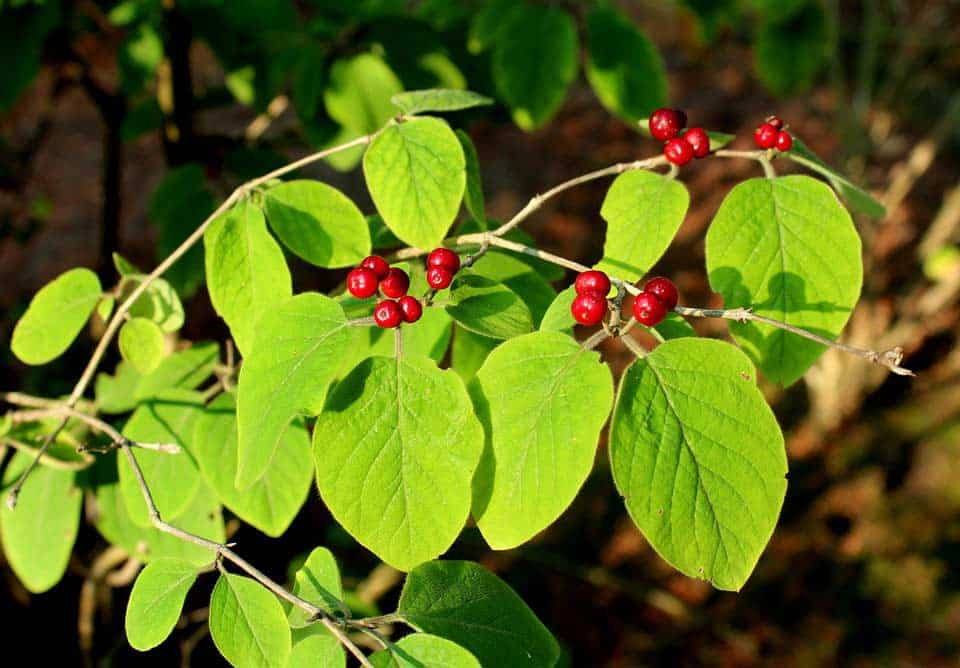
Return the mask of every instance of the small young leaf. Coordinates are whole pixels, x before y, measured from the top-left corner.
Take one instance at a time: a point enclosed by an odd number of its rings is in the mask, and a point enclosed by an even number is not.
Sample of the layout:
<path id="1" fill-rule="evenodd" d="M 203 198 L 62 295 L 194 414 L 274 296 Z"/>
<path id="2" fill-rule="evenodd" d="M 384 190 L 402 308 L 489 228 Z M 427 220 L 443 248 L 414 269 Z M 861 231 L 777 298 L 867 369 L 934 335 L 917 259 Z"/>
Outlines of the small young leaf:
<path id="1" fill-rule="evenodd" d="M 169 636 L 179 619 L 185 598 L 197 577 L 197 571 L 194 565 L 188 562 L 174 559 L 158 559 L 149 563 L 139 574 L 131 591 L 125 615 L 125 628 L 129 645 L 140 651 L 147 651 L 159 645 Z"/>
<path id="2" fill-rule="evenodd" d="M 378 651 L 369 657 L 371 663 L 377 668 L 422 668 L 428 666 L 441 666 L 445 668 L 481 668 L 481 664 L 468 650 L 453 642 L 440 637 L 424 633 L 416 633 L 405 637 L 385 650 Z"/>
<path id="3" fill-rule="evenodd" d="M 793 148 L 784 154 L 787 158 L 820 174 L 827 179 L 840 196 L 844 198 L 853 209 L 877 219 L 882 219 L 886 214 L 886 208 L 868 193 L 851 182 L 824 162 L 797 136 L 793 135 Z"/>
<path id="4" fill-rule="evenodd" d="M 182 302 L 171 284 L 161 278 L 157 278 L 152 281 L 141 295 L 131 306 L 127 313 L 132 317 L 142 317 L 155 323 L 165 332 L 175 332 L 183 326 L 185 316 Z M 146 277 L 143 273 L 124 276 L 120 297 L 122 301 L 139 286 Z"/>
<path id="5" fill-rule="evenodd" d="M 285 668 L 346 668 L 346 655 L 343 648 L 337 639 L 328 634 L 311 634 L 301 639 L 294 644 Z"/>
<path id="6" fill-rule="evenodd" d="M 437 118 L 421 117 L 390 125 L 372 143 L 364 156 L 363 167 L 368 189 L 379 213 L 389 228 L 404 242 L 420 248 L 431 249 L 440 243 L 458 213 L 466 182 L 465 161 L 463 150 L 455 134 L 445 122 Z"/>
<path id="7" fill-rule="evenodd" d="M 269 233 L 261 210 L 249 203 L 243 203 L 213 222 L 204 234 L 206 274 L 211 301 L 217 312 L 226 322 L 241 353 L 249 353 L 257 321 L 261 314 L 292 295 L 291 277 L 281 249 Z"/>
<path id="8" fill-rule="evenodd" d="M 542 319 L 539 329 L 542 331 L 558 331 L 567 333 L 571 332 L 576 323 L 572 315 L 571 308 L 572 303 L 576 296 L 575 287 L 572 285 L 559 293 L 548 308 Z"/>
<path id="9" fill-rule="evenodd" d="M 573 500 L 592 468 L 601 428 L 606 421 L 613 401 L 613 384 L 609 368 L 601 363 L 598 353 L 585 350 L 571 337 L 562 333 L 541 331 L 510 340 L 493 351 L 478 372 L 471 390 L 478 416 L 484 424 L 487 439 L 483 457 L 473 483 L 473 514 L 487 543 L 495 549 L 508 549 L 523 543 L 557 519 Z"/>
<path id="10" fill-rule="evenodd" d="M 327 548 L 317 547 L 312 551 L 303 565 L 296 573 L 292 590 L 294 594 L 332 614 L 340 610 L 342 606 L 343 592 L 338 565 L 332 553 Z M 305 611 L 292 605 L 287 615 L 290 626 L 294 628 L 304 627 L 311 623 Z"/>
<path id="11" fill-rule="evenodd" d="M 302 293 L 266 312 L 261 318 L 252 349 L 241 368 L 238 391 L 238 463 L 235 484 L 241 490 L 247 489 L 265 474 L 290 422 L 299 414 L 315 415 L 320 412 L 330 383 L 339 369 L 342 356 L 351 338 L 343 310 L 339 304 L 326 296 L 315 293 Z"/>
<path id="12" fill-rule="evenodd" d="M 499 339 L 507 339 L 529 332 L 533 329 L 533 319 L 529 308 L 515 293 L 502 283 L 469 270 L 459 272 L 450 288 L 451 305 L 446 306 L 447 312 L 463 327 L 483 336 Z"/>
<path id="13" fill-rule="evenodd" d="M 446 112 L 493 104 L 493 99 L 468 90 L 444 89 L 428 89 L 424 90 L 408 91 L 391 96 L 391 102 L 405 114 L 410 115 L 426 112 Z"/>
<path id="14" fill-rule="evenodd" d="M 401 359 L 378 357 L 366 359 L 336 386 L 314 428 L 314 450 L 319 491 L 332 514 L 349 533 L 384 561 L 401 570 L 407 570 L 446 551 L 461 531 L 470 509 L 470 483 L 482 450 L 482 428 L 475 417 L 462 381 L 451 370 L 441 371 L 431 359 L 405 356 Z"/>
<path id="15" fill-rule="evenodd" d="M 220 576 L 211 596 L 209 619 L 210 634 L 218 650 L 232 665 L 245 668 L 266 667 L 284 668 L 291 650 L 291 635 L 279 601 L 271 592 L 250 578 L 225 573 Z"/>
<path id="16" fill-rule="evenodd" d="M 37 594 L 47 591 L 58 583 L 66 570 L 79 528 L 82 493 L 74 484 L 75 472 L 40 465 L 29 476 L 20 492 L 15 510 L 11 510 L 5 501 L 0 508 L 0 539 L 7 562 L 28 591 Z M 0 487 L 4 497 L 33 459 L 33 454 L 17 451 L 6 467 Z"/>
<path id="17" fill-rule="evenodd" d="M 632 518 L 659 554 L 684 574 L 709 580 L 718 589 L 739 590 L 751 573 L 776 524 L 785 494 L 787 466 L 782 435 L 774 416 L 757 387 L 754 368 L 744 354 L 729 344 L 715 340 L 683 338 L 663 343 L 645 358 L 637 360 L 622 377 L 610 433 L 610 458 L 614 479 Z"/>
<path id="18" fill-rule="evenodd" d="M 773 12 L 766 14 L 756 34 L 753 49 L 755 65 L 759 78 L 768 89 L 777 96 L 794 95 L 810 88 L 832 50 L 830 30 L 826 13 L 818 2 L 804 2 L 803 9 L 785 17 Z"/>
<path id="19" fill-rule="evenodd" d="M 62 274 L 39 290 L 31 301 L 27 310 L 17 323 L 11 339 L 11 351 L 25 364 L 40 365 L 49 362 L 64 353 L 80 332 L 99 302 L 102 292 L 99 280 L 94 272 L 84 268 L 75 268 Z"/>
<path id="20" fill-rule="evenodd" d="M 102 372 L 97 375 L 95 383 L 95 393 L 97 410 L 102 413 L 115 415 L 129 412 L 136 407 L 135 391 L 143 376 L 129 364 L 122 361 L 116 367 L 114 375 L 110 375 Z"/>
<path id="21" fill-rule="evenodd" d="M 136 371 L 142 374 L 146 374 L 155 370 L 161 362 L 164 350 L 164 337 L 160 327 L 153 322 L 144 318 L 133 318 L 124 323 L 119 333 L 118 342 L 121 355 Z"/>
<path id="22" fill-rule="evenodd" d="M 466 180 L 466 186 L 464 194 L 464 203 L 468 211 L 474 220 L 485 224 L 486 220 L 485 211 L 485 206 L 479 162 L 476 150 L 468 134 L 458 128 L 455 132 L 463 150 L 465 158 Z"/>
<path id="23" fill-rule="evenodd" d="M 118 273 L 121 277 L 136 274 L 143 274 L 142 270 L 133 264 L 117 252 L 112 252 L 112 259 L 115 267 Z"/>
<path id="24" fill-rule="evenodd" d="M 356 264 L 370 253 L 371 247 L 366 220 L 354 203 L 337 189 L 319 181 L 296 180 L 283 183 L 268 190 L 265 197 L 267 217 L 271 228 L 285 245 L 298 256 L 315 265 L 326 268 L 344 267 Z"/>
<path id="25" fill-rule="evenodd" d="M 647 170 L 633 170 L 618 176 L 608 191 L 601 209 L 601 215 L 608 224 L 603 257 L 597 268 L 627 280 L 638 280 L 650 269 L 668 248 L 683 220 L 689 204 L 689 194 L 682 182 Z"/>
<path id="26" fill-rule="evenodd" d="M 96 307 L 96 312 L 99 318 L 105 323 L 108 321 L 114 310 L 116 304 L 116 300 L 110 293 L 102 296 Z"/>
<path id="27" fill-rule="evenodd" d="M 434 561 L 419 566 L 409 574 L 401 594 L 398 611 L 401 616 L 418 630 L 448 639 L 465 648 L 484 666 L 554 666 L 560 655 L 560 649 L 555 639 L 526 604 L 505 582 L 476 563 L 465 561 Z"/>
<path id="28" fill-rule="evenodd" d="M 358 135 L 371 133 L 381 128 L 395 113 L 390 97 L 402 91 L 402 84 L 390 68 L 379 56 L 365 53 L 334 62 L 330 69 L 330 80 L 324 92 L 324 101 L 328 115 L 346 128 L 355 131 Z"/>
<path id="29" fill-rule="evenodd" d="M 163 359 L 159 365 L 153 372 L 141 377 L 135 388 L 134 397 L 135 401 L 145 401 L 160 396 L 171 388 L 192 389 L 197 387 L 210 377 L 219 356 L 219 346 L 214 342 L 196 342 L 189 349 L 175 353 Z"/>
<path id="30" fill-rule="evenodd" d="M 861 243 L 850 216 L 827 185 L 803 174 L 774 178 L 755 178 L 740 183 L 728 193 L 709 228 L 706 239 L 706 259 L 711 287 L 723 295 L 725 308 L 752 307 L 754 312 L 832 338 L 837 337 L 848 319 L 859 295 L 862 281 Z M 788 386 L 800 378 L 826 347 L 780 329 L 752 322 L 734 323 L 729 327 L 739 343 L 770 380 Z"/>

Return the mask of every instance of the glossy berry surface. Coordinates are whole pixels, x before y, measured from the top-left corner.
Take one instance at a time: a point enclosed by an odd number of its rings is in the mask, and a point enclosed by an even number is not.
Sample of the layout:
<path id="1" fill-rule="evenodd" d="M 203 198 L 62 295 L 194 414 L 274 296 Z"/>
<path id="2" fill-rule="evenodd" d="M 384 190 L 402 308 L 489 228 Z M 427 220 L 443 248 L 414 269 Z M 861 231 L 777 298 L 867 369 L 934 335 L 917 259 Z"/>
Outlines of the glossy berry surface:
<path id="1" fill-rule="evenodd" d="M 604 298 L 609 293 L 611 286 L 610 280 L 604 272 L 597 270 L 590 270 L 579 274 L 576 279 L 574 284 L 576 293 L 579 295 L 590 293 L 595 293 Z"/>
<path id="2" fill-rule="evenodd" d="M 762 149 L 767 149 L 772 148 L 775 144 L 778 131 L 774 126 L 768 123 L 762 123 L 754 132 L 754 141 L 757 146 Z"/>
<path id="3" fill-rule="evenodd" d="M 427 283 L 432 289 L 439 290 L 448 287 L 452 281 L 453 277 L 453 273 L 446 269 L 441 267 L 431 267 L 427 270 L 426 277 Z"/>
<path id="4" fill-rule="evenodd" d="M 428 255 L 427 262 L 427 267 L 437 267 L 444 268 L 452 274 L 454 274 L 459 270 L 461 265 L 459 256 L 448 248 L 437 248 Z"/>
<path id="5" fill-rule="evenodd" d="M 401 269 L 395 268 L 391 268 L 388 272 L 387 276 L 380 282 L 380 290 L 384 296 L 395 299 L 404 296 L 407 292 L 409 288 L 409 277 L 406 272 Z"/>
<path id="6" fill-rule="evenodd" d="M 654 295 L 646 292 L 636 296 L 632 309 L 634 316 L 640 324 L 650 327 L 657 325 L 666 317 L 667 310 L 663 303 Z"/>
<path id="7" fill-rule="evenodd" d="M 688 143 L 693 150 L 694 157 L 698 158 L 702 158 L 709 154 L 710 148 L 710 141 L 707 132 L 701 127 L 694 127 L 685 132 L 682 139 Z"/>
<path id="8" fill-rule="evenodd" d="M 648 126 L 651 134 L 654 138 L 662 141 L 666 141 L 675 138 L 684 126 L 686 121 L 685 115 L 672 109 L 664 108 L 660 108 L 653 112 L 649 118 Z"/>
<path id="9" fill-rule="evenodd" d="M 664 154 L 668 161 L 677 165 L 684 165 L 691 161 L 694 157 L 694 152 L 693 148 L 688 142 L 681 138 L 678 138 L 667 141 L 664 147 Z"/>
<path id="10" fill-rule="evenodd" d="M 374 310 L 373 317 L 376 324 L 381 327 L 386 328 L 393 328 L 399 326 L 402 321 L 402 313 L 399 305 L 395 301 L 389 300 L 384 300 L 379 303 Z"/>
<path id="11" fill-rule="evenodd" d="M 778 151 L 789 151 L 792 147 L 793 143 L 791 135 L 783 130 L 777 133 L 775 141 L 775 146 Z"/>
<path id="12" fill-rule="evenodd" d="M 573 301 L 571 305 L 571 312 L 575 320 L 579 323 L 585 325 L 596 325 L 602 320 L 607 310 L 607 302 L 605 298 L 594 292 L 579 294 Z"/>
<path id="13" fill-rule="evenodd" d="M 782 129 L 784 125 L 784 121 L 777 116 L 769 116 L 765 122 L 773 127 L 778 130 Z"/>
<path id="14" fill-rule="evenodd" d="M 679 297 L 677 288 L 671 280 L 665 277 L 656 277 L 646 282 L 643 289 L 645 293 L 653 294 L 664 306 L 666 310 L 671 310 L 677 305 Z"/>
<path id="15" fill-rule="evenodd" d="M 367 257 L 360 263 L 360 267 L 367 268 L 373 272 L 378 280 L 384 279 L 387 275 L 390 269 L 389 265 L 385 259 L 376 255 L 372 255 Z"/>
<path id="16" fill-rule="evenodd" d="M 351 295 L 357 298 L 362 299 L 368 298 L 375 294 L 378 288 L 378 281 L 377 277 L 373 271 L 364 267 L 357 267 L 350 271 L 346 280 L 346 286 Z"/>
<path id="17" fill-rule="evenodd" d="M 419 300 L 412 296 L 408 295 L 400 298 L 397 302 L 404 322 L 413 323 L 417 321 L 421 318 L 423 311 L 423 307 Z"/>

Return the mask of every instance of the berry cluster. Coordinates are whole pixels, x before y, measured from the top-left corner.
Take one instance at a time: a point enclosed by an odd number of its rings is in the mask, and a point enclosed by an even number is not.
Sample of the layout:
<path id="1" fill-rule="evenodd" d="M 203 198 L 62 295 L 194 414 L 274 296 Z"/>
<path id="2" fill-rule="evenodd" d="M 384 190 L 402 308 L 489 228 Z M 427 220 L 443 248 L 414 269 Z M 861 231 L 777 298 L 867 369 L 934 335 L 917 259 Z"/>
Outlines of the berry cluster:
<path id="1" fill-rule="evenodd" d="M 654 138 L 665 142 L 663 151 L 666 158 L 672 163 L 678 165 L 683 165 L 695 158 L 702 158 L 709 154 L 710 148 L 710 141 L 707 132 L 701 127 L 693 127 L 680 134 L 682 130 L 686 127 L 687 119 L 684 111 L 665 108 L 659 108 L 651 114 L 648 125 L 650 133 Z"/>
<path id="2" fill-rule="evenodd" d="M 791 149 L 793 143 L 792 136 L 786 131 L 786 127 L 781 119 L 776 116 L 769 116 L 766 121 L 757 127 L 754 132 L 754 141 L 757 146 L 762 149 L 767 149 L 776 148 L 776 150 L 784 152 Z"/>
<path id="3" fill-rule="evenodd" d="M 408 274 L 402 269 L 390 267 L 384 258 L 374 255 L 364 259 L 359 266 L 349 272 L 346 282 L 347 288 L 351 295 L 360 299 L 370 298 L 379 290 L 386 299 L 379 302 L 372 313 L 376 325 L 385 328 L 396 328 L 403 322 L 413 323 L 420 319 L 422 312 L 422 304 L 414 297 L 407 294 L 410 282 Z"/>
<path id="4" fill-rule="evenodd" d="M 577 322 L 584 325 L 596 325 L 602 320 L 607 310 L 607 296 L 611 287 L 611 282 L 604 272 L 597 270 L 589 270 L 578 275 L 574 285 L 577 295 L 571 305 L 571 313 Z"/>
<path id="5" fill-rule="evenodd" d="M 450 285 L 454 276 L 460 268 L 461 264 L 458 255 L 449 249 L 441 247 L 433 250 L 427 257 L 427 270 L 426 279 L 428 284 L 432 289 L 437 290 L 444 289 Z"/>
<path id="6" fill-rule="evenodd" d="M 641 294 L 637 295 L 633 303 L 632 311 L 635 318 L 640 324 L 650 327 L 657 325 L 664 319 L 667 313 L 677 305 L 679 296 L 677 289 L 673 282 L 665 277 L 657 277 L 647 281 Z"/>

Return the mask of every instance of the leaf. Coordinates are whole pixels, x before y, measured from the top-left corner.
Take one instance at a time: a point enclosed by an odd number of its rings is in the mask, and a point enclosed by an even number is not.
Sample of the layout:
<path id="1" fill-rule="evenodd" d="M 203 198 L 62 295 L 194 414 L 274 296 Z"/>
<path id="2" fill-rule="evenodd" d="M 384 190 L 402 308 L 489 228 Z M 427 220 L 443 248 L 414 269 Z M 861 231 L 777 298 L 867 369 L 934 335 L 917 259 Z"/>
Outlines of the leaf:
<path id="1" fill-rule="evenodd" d="M 511 109 L 514 121 L 524 130 L 530 131 L 541 126 L 552 118 L 562 104 L 569 86 L 576 77 L 578 50 L 576 28 L 572 17 L 562 10 L 538 5 L 526 4 L 503 17 L 504 24 L 498 32 L 492 60 L 492 73 L 498 93 Z"/>
<path id="2" fill-rule="evenodd" d="M 151 562 L 139 573 L 132 589 L 125 614 L 125 628 L 129 645 L 140 651 L 147 651 L 161 644 L 171 633 L 179 619 L 185 598 L 197 577 L 197 570 L 192 563 L 174 559 L 158 559 Z"/>
<path id="3" fill-rule="evenodd" d="M 772 13 L 765 16 L 755 35 L 753 51 L 755 65 L 759 79 L 776 96 L 796 95 L 810 88 L 832 51 L 832 38 L 826 14 L 818 2 L 807 2 L 803 9 L 785 18 Z"/>
<path id="4" fill-rule="evenodd" d="M 292 87 L 293 100 L 299 117 L 305 121 L 313 120 L 318 114 L 327 74 L 324 49 L 318 44 L 310 43 L 301 50 L 294 72 Z"/>
<path id="5" fill-rule="evenodd" d="M 776 524 L 785 494 L 787 467 L 783 439 L 774 416 L 758 388 L 753 367 L 747 357 L 728 343 L 705 339 L 682 338 L 666 342 L 628 368 L 621 381 L 610 432 L 610 457 L 614 479 L 632 518 L 659 555 L 685 574 L 709 580 L 718 589 L 739 590 L 751 573 Z"/>
<path id="6" fill-rule="evenodd" d="M 685 318 L 675 313 L 668 313 L 664 320 L 654 327 L 660 334 L 663 338 L 668 340 L 677 338 L 688 337 L 696 337 L 697 335 L 695 330 Z"/>
<path id="7" fill-rule="evenodd" d="M 51 361 L 63 353 L 78 335 L 93 312 L 102 295 L 100 283 L 95 273 L 85 268 L 75 268 L 62 274 L 39 290 L 34 296 L 24 314 L 17 323 L 12 335 L 11 350 L 25 364 L 40 365 Z"/>
<path id="8" fill-rule="evenodd" d="M 291 650 L 291 637 L 281 605 L 275 596 L 251 578 L 225 573 L 220 576 L 211 595 L 209 619 L 210 634 L 218 650 L 234 666 L 248 667 L 265 666 L 285 666 Z"/>
<path id="9" fill-rule="evenodd" d="M 534 327 L 538 326 L 555 297 L 556 293 L 552 286 L 529 265 L 513 255 L 496 251 L 489 251 L 470 269 L 475 273 L 502 283 L 519 297 L 530 310 Z"/>
<path id="10" fill-rule="evenodd" d="M 96 312 L 101 321 L 105 323 L 108 322 L 114 310 L 116 304 L 116 300 L 113 296 L 108 294 L 109 295 L 103 295 L 96 306 Z"/>
<path id="11" fill-rule="evenodd" d="M 173 354 L 163 359 L 158 367 L 152 372 L 141 377 L 135 388 L 134 397 L 137 401 L 144 401 L 158 397 L 171 388 L 192 389 L 197 387 L 210 377 L 219 356 L 219 345 L 214 342 L 196 342 L 190 348 Z"/>
<path id="12" fill-rule="evenodd" d="M 291 276 L 282 251 L 268 231 L 263 214 L 259 208 L 249 204 L 241 204 L 213 222 L 204 234 L 206 277 L 212 305 L 230 328 L 231 335 L 242 353 L 247 353 L 252 345 L 256 324 L 261 314 L 292 295 Z"/>
<path id="13" fill-rule="evenodd" d="M 390 68 L 380 57 L 365 52 L 351 58 L 336 60 L 330 68 L 329 82 L 324 92 L 324 101 L 328 115 L 343 126 L 359 135 L 372 133 L 380 128 L 396 113 L 390 98 L 403 90 L 402 84 Z"/>
<path id="14" fill-rule="evenodd" d="M 402 241 L 420 248 L 429 249 L 438 246 L 458 213 L 466 182 L 465 157 L 457 137 L 445 122 L 437 118 L 421 117 L 389 125 L 371 144 L 364 156 L 363 167 L 368 189 L 378 211 L 387 225 Z"/>
<path id="15" fill-rule="evenodd" d="M 482 450 L 482 432 L 462 383 L 452 370 L 440 371 L 431 359 L 405 356 L 401 359 L 378 357 L 366 359 L 336 386 L 314 428 L 314 451 L 320 495 L 338 522 L 362 544 L 395 569 L 407 570 L 444 552 L 455 541 L 470 511 L 470 483 Z"/>
<path id="16" fill-rule="evenodd" d="M 476 150 L 468 134 L 458 128 L 455 132 L 465 155 L 466 183 L 464 194 L 464 204 L 473 219 L 485 224 L 486 219 L 485 212 L 485 206 L 479 162 Z"/>
<path id="17" fill-rule="evenodd" d="M 558 294 L 548 308 L 542 319 L 539 329 L 542 331 L 556 331 L 570 333 L 576 324 L 571 311 L 572 302 L 576 297 L 575 286 L 571 285 Z"/>
<path id="18" fill-rule="evenodd" d="M 224 505 L 241 519 L 271 537 L 279 537 L 285 532 L 306 500 L 312 478 L 310 439 L 303 422 L 298 419 L 284 431 L 278 448 L 262 478 L 246 490 L 240 491 L 235 486 L 237 463 L 237 424 L 234 396 L 226 393 L 217 397 L 196 420 L 191 447 L 201 472 Z"/>
<path id="19" fill-rule="evenodd" d="M 145 318 L 155 323 L 165 332 L 171 332 L 179 330 L 184 322 L 184 310 L 181 300 L 171 285 L 160 277 L 153 280 L 131 306 L 128 312 L 131 317 L 140 317 Z M 121 285 L 121 301 L 125 300 L 147 277 L 143 274 L 125 275 Z"/>
<path id="20" fill-rule="evenodd" d="M 572 337 L 562 333 L 541 331 L 513 339 L 496 348 L 488 357 L 471 387 L 471 395 L 486 433 L 484 454 L 473 483 L 473 514 L 487 543 L 494 549 L 510 549 L 525 542 L 556 520 L 573 500 L 592 468 L 601 428 L 606 421 L 613 401 L 613 384 L 608 366 L 600 364 L 600 354 L 583 349 Z"/>
<path id="21" fill-rule="evenodd" d="M 265 474 L 289 424 L 299 414 L 313 415 L 320 412 L 330 383 L 340 367 L 340 357 L 351 339 L 343 309 L 334 300 L 317 293 L 302 293 L 278 305 L 261 317 L 253 346 L 241 369 L 238 388 L 238 465 L 235 484 L 241 490 L 247 489 Z"/>
<path id="22" fill-rule="evenodd" d="M 156 76 L 156 72 L 164 54 L 164 47 L 161 37 L 153 27 L 144 22 L 132 27 L 118 47 L 116 57 L 120 78 L 120 86 L 122 91 L 131 97 L 149 85 Z"/>
<path id="23" fill-rule="evenodd" d="M 35 594 L 43 593 L 58 583 L 66 570 L 79 528 L 82 493 L 74 484 L 74 472 L 39 465 L 27 479 L 19 494 L 16 509 L 12 511 L 5 501 L 0 508 L 0 539 L 7 562 L 26 589 Z M 33 459 L 33 454 L 16 452 L 6 467 L 2 480 L 3 498 Z"/>
<path id="24" fill-rule="evenodd" d="M 317 547 L 310 554 L 303 565 L 296 573 L 292 590 L 295 595 L 323 609 L 331 615 L 341 611 L 343 607 L 343 593 L 339 569 L 332 553 L 327 548 Z M 292 605 L 287 615 L 290 626 L 294 628 L 302 628 L 312 623 L 303 609 Z"/>
<path id="25" fill-rule="evenodd" d="M 603 257 L 597 268 L 629 281 L 634 281 L 644 276 L 668 248 L 683 220 L 689 204 L 689 194 L 682 182 L 647 170 L 632 170 L 618 176 L 606 194 L 600 213 L 608 225 Z"/>
<path id="26" fill-rule="evenodd" d="M 555 639 L 526 604 L 505 582 L 476 563 L 465 561 L 433 561 L 420 566 L 409 574 L 401 594 L 398 613 L 418 630 L 448 639 L 469 650 L 483 666 L 554 666 L 560 656 L 560 649 Z"/>
<path id="27" fill-rule="evenodd" d="M 514 0 L 487 0 L 480 10 L 475 13 L 469 26 L 467 46 L 469 52 L 474 55 L 479 54 L 489 49 L 501 39 L 504 25 L 508 23 L 508 14 L 523 8 L 523 3 L 519 3 Z"/>
<path id="28" fill-rule="evenodd" d="M 313 634 L 305 637 L 297 642 L 293 647 L 287 663 L 287 668 L 346 668 L 346 655 L 338 640 L 331 635 L 321 634 Z"/>
<path id="29" fill-rule="evenodd" d="M 588 58 L 585 69 L 587 78 L 604 107 L 629 122 L 634 122 L 666 104 L 667 98 L 666 74 L 663 62 L 657 50 L 647 37 L 626 17 L 611 7 L 599 6 L 591 11 L 587 19 Z"/>
<path id="30" fill-rule="evenodd" d="M 95 385 L 96 407 L 99 412 L 107 414 L 119 414 L 131 411 L 136 405 L 134 390 L 142 377 L 130 364 L 121 361 L 116 368 L 113 376 L 102 372 L 97 375 Z"/>
<path id="31" fill-rule="evenodd" d="M 162 330 L 153 322 L 144 318 L 133 318 L 124 323 L 119 332 L 118 343 L 121 355 L 137 372 L 144 374 L 149 373 L 156 369 L 161 361 L 164 350 L 164 339 Z"/>
<path id="32" fill-rule="evenodd" d="M 846 200 L 850 207 L 857 211 L 878 219 L 886 217 L 886 208 L 868 193 L 851 182 L 824 162 L 796 135 L 792 135 L 793 139 L 793 148 L 784 154 L 787 158 L 820 174 L 827 179 L 835 190 Z"/>
<path id="33" fill-rule="evenodd" d="M 314 265 L 326 268 L 347 267 L 358 263 L 370 253 L 371 247 L 366 220 L 354 203 L 337 189 L 318 181 L 304 180 L 295 180 L 278 185 L 269 189 L 265 196 L 267 218 L 271 227 L 283 244 L 300 257 Z"/>
<path id="34" fill-rule="evenodd" d="M 122 277 L 134 274 L 143 274 L 142 270 L 134 265 L 117 252 L 112 252 L 112 259 L 118 274 Z"/>
<path id="35" fill-rule="evenodd" d="M 464 328 L 457 326 L 454 333 L 450 367 L 457 373 L 467 385 L 482 365 L 489 353 L 503 341 L 482 336 Z"/>
<path id="36" fill-rule="evenodd" d="M 480 106 L 486 106 L 494 103 L 492 99 L 469 90 L 441 89 L 433 89 L 409 91 L 396 94 L 391 97 L 391 102 L 406 115 L 412 115 L 427 112 L 444 112 L 455 111 Z"/>
<path id="37" fill-rule="evenodd" d="M 46 37 L 60 22 L 60 7 L 55 3 L 47 3 L 39 7 L 12 8 L 3 10 L 3 19 L 0 23 L 0 101 L 0 110 L 5 110 L 11 106 L 36 77 L 40 69 Z"/>
<path id="38" fill-rule="evenodd" d="M 859 295 L 862 281 L 861 243 L 850 217 L 827 185 L 808 176 L 792 175 L 774 179 L 756 178 L 740 183 L 729 192 L 718 211 L 706 236 L 707 268 L 712 289 L 723 295 L 725 308 L 752 307 L 754 312 L 835 339 L 846 323 Z M 739 344 L 770 380 L 788 386 L 800 378 L 826 347 L 769 325 L 732 322 L 730 327 Z"/>
<path id="39" fill-rule="evenodd" d="M 533 318 L 527 305 L 511 290 L 501 283 L 468 269 L 460 271 L 450 287 L 450 295 L 452 303 L 446 306 L 447 313 L 451 316 L 463 327 L 483 336 L 499 339 L 507 339 L 529 332 L 533 329 Z"/>
<path id="40" fill-rule="evenodd" d="M 424 633 L 416 633 L 405 637 L 385 650 L 378 651 L 369 657 L 370 662 L 377 668 L 424 668 L 428 666 L 441 666 L 445 668 L 481 668 L 481 664 L 468 650 L 449 640 Z"/>

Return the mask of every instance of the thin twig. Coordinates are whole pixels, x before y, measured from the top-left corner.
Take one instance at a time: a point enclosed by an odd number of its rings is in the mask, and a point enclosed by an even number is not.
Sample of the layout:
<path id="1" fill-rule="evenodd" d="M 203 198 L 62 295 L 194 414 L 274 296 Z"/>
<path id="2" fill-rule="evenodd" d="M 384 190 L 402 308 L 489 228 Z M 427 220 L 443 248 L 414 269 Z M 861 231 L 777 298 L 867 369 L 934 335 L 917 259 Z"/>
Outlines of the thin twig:
<path id="1" fill-rule="evenodd" d="M 621 336 L 620 341 L 637 357 L 642 359 L 642 358 L 646 357 L 649 351 L 645 350 L 640 343 L 630 336 Z"/>
<path id="2" fill-rule="evenodd" d="M 592 350 L 603 341 L 611 336 L 610 332 L 605 329 L 601 329 L 592 335 L 581 344 L 582 348 L 587 351 Z"/>

